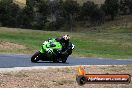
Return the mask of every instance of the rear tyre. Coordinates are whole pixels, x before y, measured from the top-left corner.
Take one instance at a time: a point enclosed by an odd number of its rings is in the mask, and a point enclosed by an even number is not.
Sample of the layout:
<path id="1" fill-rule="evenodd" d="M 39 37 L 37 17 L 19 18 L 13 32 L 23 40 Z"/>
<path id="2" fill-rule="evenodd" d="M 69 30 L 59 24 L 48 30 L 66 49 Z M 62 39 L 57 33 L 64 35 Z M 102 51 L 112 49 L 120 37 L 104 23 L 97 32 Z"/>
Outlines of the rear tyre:
<path id="1" fill-rule="evenodd" d="M 66 63 L 68 57 L 64 57 L 63 59 L 62 57 L 62 63 Z"/>
<path id="2" fill-rule="evenodd" d="M 39 61 L 39 57 L 41 53 L 39 51 L 35 53 L 31 58 L 31 62 L 35 63 Z"/>

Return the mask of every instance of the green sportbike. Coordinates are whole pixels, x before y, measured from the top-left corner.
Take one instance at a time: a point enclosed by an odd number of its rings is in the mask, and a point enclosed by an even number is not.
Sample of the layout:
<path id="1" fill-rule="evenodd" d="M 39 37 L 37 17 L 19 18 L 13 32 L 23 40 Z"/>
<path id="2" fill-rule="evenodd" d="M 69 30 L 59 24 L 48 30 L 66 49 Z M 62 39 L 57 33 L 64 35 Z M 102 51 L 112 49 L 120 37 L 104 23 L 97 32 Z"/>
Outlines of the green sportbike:
<path id="1" fill-rule="evenodd" d="M 52 39 L 51 39 L 47 41 L 45 41 L 41 47 L 41 49 L 34 54 L 31 58 L 31 62 L 36 63 L 40 60 L 45 61 L 51 61 L 55 63 L 58 62 L 62 61 L 60 62 L 65 63 L 66 63 L 68 56 L 71 55 L 72 51 L 73 50 L 75 45 L 71 43 L 69 43 L 69 45 L 65 52 L 62 52 L 63 46 L 60 42 L 57 42 L 54 38 Z"/>

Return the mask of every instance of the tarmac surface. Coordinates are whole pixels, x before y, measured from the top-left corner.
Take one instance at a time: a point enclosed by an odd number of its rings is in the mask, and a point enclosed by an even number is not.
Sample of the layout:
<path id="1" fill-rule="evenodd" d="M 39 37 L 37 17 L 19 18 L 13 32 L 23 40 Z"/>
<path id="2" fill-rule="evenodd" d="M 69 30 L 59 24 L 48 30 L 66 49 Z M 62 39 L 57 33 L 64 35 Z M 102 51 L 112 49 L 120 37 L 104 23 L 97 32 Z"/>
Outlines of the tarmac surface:
<path id="1" fill-rule="evenodd" d="M 93 58 L 82 58 L 72 57 L 70 56 L 67 61 L 67 63 L 58 63 L 48 62 L 40 61 L 37 63 L 32 63 L 31 60 L 31 55 L 14 55 L 6 54 L 8 55 L 4 54 L 0 54 L 0 68 L 7 68 L 22 67 L 27 67 L 42 66 L 53 66 L 51 67 L 60 66 L 70 66 L 85 65 L 132 65 L 132 60 L 120 60 L 106 59 L 102 59 L 100 58 L 101 59 Z"/>

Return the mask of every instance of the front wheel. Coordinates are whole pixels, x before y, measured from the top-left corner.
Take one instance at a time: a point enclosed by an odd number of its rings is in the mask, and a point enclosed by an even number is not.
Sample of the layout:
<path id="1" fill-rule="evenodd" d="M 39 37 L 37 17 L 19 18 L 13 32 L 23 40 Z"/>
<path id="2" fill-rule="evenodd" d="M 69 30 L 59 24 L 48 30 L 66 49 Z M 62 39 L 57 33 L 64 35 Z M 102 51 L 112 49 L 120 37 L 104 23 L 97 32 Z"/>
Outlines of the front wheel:
<path id="1" fill-rule="evenodd" d="M 35 53 L 31 58 L 31 62 L 35 63 L 39 61 L 39 57 L 41 53 L 39 51 Z"/>

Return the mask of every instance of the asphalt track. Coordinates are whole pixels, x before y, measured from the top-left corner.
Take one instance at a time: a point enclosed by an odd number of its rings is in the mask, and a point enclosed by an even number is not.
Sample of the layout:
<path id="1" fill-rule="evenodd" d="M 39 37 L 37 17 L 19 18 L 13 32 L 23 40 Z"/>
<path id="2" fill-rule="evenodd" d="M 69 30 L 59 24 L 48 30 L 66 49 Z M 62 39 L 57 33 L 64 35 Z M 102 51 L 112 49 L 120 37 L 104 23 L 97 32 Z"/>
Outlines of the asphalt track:
<path id="1" fill-rule="evenodd" d="M 60 63 L 44 62 L 40 61 L 39 63 L 31 63 L 30 59 L 31 57 L 31 55 L 10 55 L 0 54 L 0 68 L 7 68 L 22 67 L 27 67 L 42 66 L 54 66 L 52 67 L 57 66 L 69 66 L 84 65 L 132 65 L 132 60 L 120 60 L 104 59 L 88 58 L 83 58 L 69 57 L 67 61 L 67 63 L 63 64 L 65 63 Z"/>

